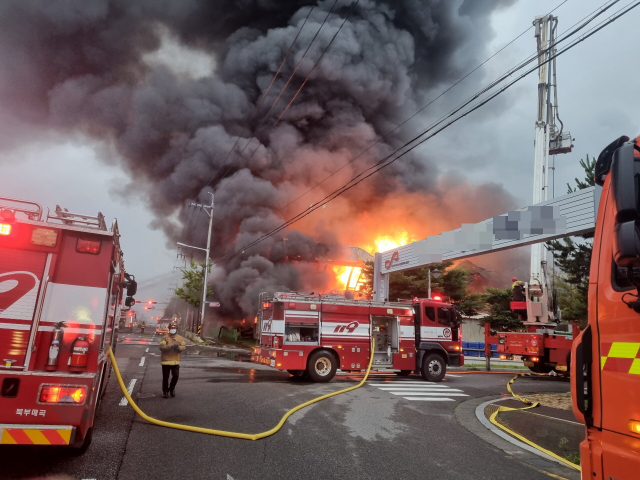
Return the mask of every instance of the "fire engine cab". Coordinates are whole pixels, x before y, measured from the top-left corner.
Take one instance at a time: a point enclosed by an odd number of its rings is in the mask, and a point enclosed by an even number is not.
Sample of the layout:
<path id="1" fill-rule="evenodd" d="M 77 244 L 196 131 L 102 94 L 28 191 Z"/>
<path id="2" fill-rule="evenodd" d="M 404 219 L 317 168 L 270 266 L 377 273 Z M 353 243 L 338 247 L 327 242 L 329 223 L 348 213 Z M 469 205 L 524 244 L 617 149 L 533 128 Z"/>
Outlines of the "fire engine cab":
<path id="1" fill-rule="evenodd" d="M 101 213 L 94 217 L 71 213 L 56 206 L 55 212 L 44 213 L 42 207 L 37 203 L 0 197 L 0 444 L 45 445 L 68 445 L 83 452 L 91 441 L 94 419 L 99 400 L 105 388 L 110 368 L 107 350 L 115 347 L 119 314 L 123 288 L 132 296 L 137 288 L 133 277 L 125 273 L 116 220 L 109 230 Z M 134 299 L 130 296 L 124 304 L 131 305 Z"/>
<path id="2" fill-rule="evenodd" d="M 338 369 L 348 372 L 366 371 L 370 359 L 371 337 L 375 339 L 372 369 L 394 369 L 398 375 L 408 375 L 413 371 L 420 372 L 426 381 L 441 381 L 444 377 L 447 365 L 463 366 L 464 359 L 461 349 L 462 336 L 460 322 L 453 305 L 429 299 L 416 299 L 404 302 L 383 302 L 350 300 L 340 296 L 317 295 L 291 292 L 260 295 L 259 328 L 259 346 L 255 348 L 254 361 L 300 376 L 305 375 L 315 382 L 329 382 Z"/>

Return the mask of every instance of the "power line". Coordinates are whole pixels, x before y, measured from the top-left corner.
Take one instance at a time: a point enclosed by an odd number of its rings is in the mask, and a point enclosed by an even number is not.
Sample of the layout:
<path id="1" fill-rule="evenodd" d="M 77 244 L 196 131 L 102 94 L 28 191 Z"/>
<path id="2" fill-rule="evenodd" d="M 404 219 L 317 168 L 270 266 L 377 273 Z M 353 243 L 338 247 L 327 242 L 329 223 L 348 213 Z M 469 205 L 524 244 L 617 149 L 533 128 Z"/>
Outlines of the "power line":
<path id="1" fill-rule="evenodd" d="M 487 103 L 530 74 L 538 69 L 538 64 L 500 89 L 439 128 L 422 140 L 417 141 L 436 126 L 435 125 L 429 128 L 416 137 L 397 149 L 391 154 L 381 160 L 373 167 L 368 168 L 365 172 L 375 167 L 374 171 L 356 181 L 355 180 L 364 174 L 364 171 L 342 187 L 329 194 L 323 199 L 271 231 L 231 253 L 223 256 L 216 260 L 216 264 L 239 254 L 261 242 L 301 219 L 352 188 L 379 171 L 388 166 L 434 136 Z M 561 55 L 615 21 L 640 4 L 639 0 L 636 4 L 628 3 L 629 9 L 624 7 L 606 20 L 597 25 L 567 46 L 550 56 L 545 62 L 546 63 Z M 613 5 L 613 4 L 602 10 L 578 28 L 568 34 L 555 44 L 567 39 L 576 33 Z M 438 124 L 454 115 L 470 102 L 465 102 L 462 106 L 443 118 Z M 470 101 L 477 99 L 480 94 L 486 92 L 488 88 L 484 88 L 481 92 L 473 96 Z M 390 158 L 404 148 L 408 148 L 394 158 Z M 531 61 L 526 61 L 518 69 L 522 68 Z"/>
<path id="2" fill-rule="evenodd" d="M 323 50 L 321 54 L 290 101 L 287 105 L 274 124 L 272 128 L 278 124 L 282 117 L 288 110 L 307 82 L 310 76 L 326 53 L 348 19 L 359 0 L 355 0 L 351 6 L 349 12 L 336 32 L 328 44 Z M 281 92 L 282 93 L 289 83 L 302 61 L 304 57 L 327 20 L 330 14 L 337 2 L 336 0 L 330 11 L 311 42 L 286 83 Z M 280 94 L 276 99 L 263 119 L 256 128 L 260 127 L 279 99 Z M 259 143 L 248 158 L 248 160 L 252 158 L 261 145 L 261 143 L 258 139 Z M 218 191 L 218 194 L 232 182 L 230 181 L 221 187 Z M 241 155 L 254 137 L 251 137 L 239 155 Z"/>
<path id="3" fill-rule="evenodd" d="M 274 124 L 274 128 L 279 123 L 283 116 L 288 110 L 302 89 L 305 85 L 311 75 L 341 30 L 350 16 L 354 8 L 359 2 L 359 0 L 355 0 L 352 4 L 349 11 L 345 17 L 342 23 L 336 32 L 315 63 L 309 72 L 299 88 L 284 110 L 280 115 Z"/>
<path id="4" fill-rule="evenodd" d="M 290 83 L 301 64 L 327 21 L 338 1 L 336 0 L 329 11 L 300 59 L 295 66 L 287 81 L 271 105 L 269 109 L 255 128 L 256 132 L 260 128 L 267 119 L 272 110 L 279 100 Z M 284 112 L 286 112 L 295 98 L 301 90 L 309 77 L 308 74 L 302 85 L 298 90 L 281 115 L 275 123 L 272 128 L 276 126 Z M 253 139 L 254 138 L 258 139 L 253 135 L 247 142 L 240 153 L 238 155 L 239 158 Z M 335 38 L 335 34 L 331 41 L 323 51 L 318 61 L 322 58 Z M 258 140 L 259 144 L 254 150 L 247 160 L 251 159 L 261 144 L 260 140 Z M 216 192 L 219 193 L 231 182 L 228 182 Z M 230 167 L 230 165 L 222 176 L 223 179 Z M 318 63 L 317 62 L 309 73 L 309 76 Z M 338 31 L 339 32 L 342 27 L 342 25 Z"/>
<path id="5" fill-rule="evenodd" d="M 300 34 L 311 14 L 315 6 L 312 6 L 289 47 L 278 69 L 274 75 L 268 87 L 262 95 L 259 101 L 249 118 L 248 120 L 249 124 L 258 111 L 259 108 L 266 97 L 290 54 Z M 221 163 L 214 175 L 205 186 L 209 186 L 218 176 L 218 175 L 239 142 L 241 137 L 239 135 L 235 142 Z M 248 145 L 254 137 L 252 135 L 243 149 L 238 155 L 238 157 L 242 154 Z M 225 176 L 230 165 L 221 177 L 221 180 Z M 324 21 L 320 28 L 316 34 L 317 35 L 324 24 Z M 264 122 L 264 118 L 259 124 L 257 128 Z M 282 94 L 286 85 L 284 87 L 278 96 Z M 310 43 L 307 49 L 312 45 Z"/>
<path id="6" fill-rule="evenodd" d="M 407 123 L 471 75 L 508 47 L 533 28 L 533 24 L 525 30 L 461 78 L 439 94 L 434 98 L 401 123 L 378 139 L 368 147 L 343 165 L 287 204 L 279 209 L 277 209 L 262 220 L 255 226 L 258 226 L 277 213 L 279 213 L 309 193 L 359 158 Z M 547 15 L 552 13 L 569 0 L 565 0 L 551 10 Z"/>

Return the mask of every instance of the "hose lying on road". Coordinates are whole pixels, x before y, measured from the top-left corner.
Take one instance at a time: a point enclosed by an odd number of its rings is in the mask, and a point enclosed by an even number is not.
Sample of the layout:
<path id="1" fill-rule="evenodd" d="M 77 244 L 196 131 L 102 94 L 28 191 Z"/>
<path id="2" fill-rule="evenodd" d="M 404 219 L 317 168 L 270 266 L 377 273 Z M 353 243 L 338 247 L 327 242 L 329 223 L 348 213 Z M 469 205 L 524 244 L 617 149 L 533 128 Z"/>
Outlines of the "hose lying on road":
<path id="1" fill-rule="evenodd" d="M 526 407 L 516 408 L 500 406 L 490 415 L 489 420 L 492 424 L 526 444 L 552 457 L 573 469 L 580 470 L 580 466 L 538 445 L 519 434 L 508 428 L 504 425 L 499 423 L 496 418 L 500 412 L 515 411 L 520 411 L 530 409 L 539 406 L 539 402 L 534 402 L 513 392 L 511 386 L 519 376 L 531 376 L 531 374 L 526 373 L 524 374 L 516 374 L 507 384 L 507 388 L 513 397 L 527 405 Z"/>
<path id="2" fill-rule="evenodd" d="M 250 440 L 258 440 L 273 435 L 281 429 L 287 419 L 294 413 L 303 408 L 327 398 L 351 391 L 361 387 L 366 381 L 371 369 L 375 343 L 373 338 L 371 344 L 371 355 L 368 367 L 364 377 L 361 382 L 354 386 L 321 396 L 303 403 L 286 412 L 277 425 L 273 428 L 265 432 L 253 434 L 226 431 L 172 423 L 156 419 L 145 414 L 137 405 L 133 400 L 126 388 L 122 378 L 114 355 L 111 349 L 109 349 L 109 354 L 117 380 L 124 395 L 135 412 L 143 419 L 153 424 L 165 427 L 200 433 L 241 439 Z"/>

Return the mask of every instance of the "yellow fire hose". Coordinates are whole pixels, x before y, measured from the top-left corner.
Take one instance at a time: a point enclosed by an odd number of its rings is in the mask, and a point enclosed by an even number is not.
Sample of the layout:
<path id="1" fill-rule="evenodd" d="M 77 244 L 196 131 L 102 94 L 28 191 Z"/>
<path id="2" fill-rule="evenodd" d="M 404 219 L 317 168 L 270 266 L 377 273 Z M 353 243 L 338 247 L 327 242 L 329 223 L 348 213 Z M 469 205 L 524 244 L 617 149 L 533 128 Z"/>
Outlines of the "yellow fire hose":
<path id="1" fill-rule="evenodd" d="M 374 348 L 375 344 L 374 339 L 371 340 L 371 354 L 369 364 L 364 377 L 360 383 L 354 386 L 321 396 L 303 403 L 286 412 L 276 426 L 269 430 L 261 433 L 252 434 L 219 430 L 179 424 L 164 421 L 156 419 L 145 414 L 137 405 L 133 400 L 127 390 L 123 381 L 114 355 L 111 349 L 109 349 L 109 354 L 117 380 L 124 395 L 135 412 L 143 419 L 153 424 L 165 427 L 200 433 L 241 439 L 250 440 L 258 440 L 273 435 L 281 429 L 287 419 L 294 413 L 301 409 L 325 399 L 334 396 L 354 390 L 361 387 L 366 381 L 372 366 Z"/>
<path id="2" fill-rule="evenodd" d="M 519 376 L 531 376 L 531 374 L 525 373 L 514 376 L 507 384 L 507 389 L 511 394 L 515 398 L 526 404 L 528 406 L 521 408 L 516 408 L 501 406 L 499 407 L 490 415 L 489 420 L 492 424 L 523 442 L 536 449 L 541 451 L 568 466 L 579 471 L 580 471 L 580 466 L 575 464 L 564 458 L 538 445 L 503 425 L 497 422 L 496 417 L 501 412 L 526 410 L 537 407 L 540 403 L 534 402 L 513 392 L 511 386 Z"/>

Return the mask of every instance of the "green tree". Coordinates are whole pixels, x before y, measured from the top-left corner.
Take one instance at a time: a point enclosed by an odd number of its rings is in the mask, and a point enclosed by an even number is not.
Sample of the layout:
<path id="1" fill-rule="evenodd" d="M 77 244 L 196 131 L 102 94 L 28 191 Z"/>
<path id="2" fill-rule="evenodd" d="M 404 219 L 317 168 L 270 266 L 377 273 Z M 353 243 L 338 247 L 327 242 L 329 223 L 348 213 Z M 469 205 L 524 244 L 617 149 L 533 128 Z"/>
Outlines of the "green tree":
<path id="1" fill-rule="evenodd" d="M 203 288 L 204 270 L 206 265 L 191 261 L 190 268 L 181 269 L 182 274 L 183 286 L 174 290 L 175 295 L 194 307 L 199 307 L 201 304 Z M 214 292 L 207 286 L 207 296 L 211 295 Z"/>
<path id="2" fill-rule="evenodd" d="M 458 311 L 465 315 L 474 315 L 485 306 L 482 295 L 469 295 L 468 287 L 473 278 L 472 272 L 465 269 L 452 268 L 453 262 L 449 261 L 403 272 L 392 273 L 389 282 L 389 299 L 393 301 L 400 299 L 411 299 L 417 297 L 426 297 L 428 293 L 429 275 L 429 268 L 432 272 L 431 285 L 433 294 L 438 293 L 444 296 L 446 300 L 450 301 L 456 304 Z M 363 270 L 363 286 L 357 293 L 358 298 L 372 298 L 373 284 L 374 266 L 373 261 L 366 261 Z M 433 270 L 437 270 L 441 273 L 437 279 L 433 274 Z"/>
<path id="3" fill-rule="evenodd" d="M 562 317 L 563 321 L 574 321 L 580 323 L 581 328 L 585 328 L 587 324 L 587 304 L 584 300 L 584 295 L 579 291 L 577 286 L 570 283 L 565 279 L 560 277 L 556 279 L 557 298 L 559 305 L 562 305 Z"/>
<path id="4" fill-rule="evenodd" d="M 482 320 L 482 324 L 489 323 L 492 330 L 503 331 L 515 331 L 522 330 L 523 326 L 517 315 L 511 311 L 510 304 L 512 300 L 512 292 L 510 288 L 503 289 L 497 288 L 491 288 L 487 287 L 484 296 L 484 300 L 489 307 L 489 315 Z"/>
<path id="5" fill-rule="evenodd" d="M 561 275 L 556 275 L 556 284 L 558 305 L 562 312 L 562 318 L 568 320 L 578 320 L 586 322 L 586 308 L 588 296 L 588 287 L 592 248 L 592 232 L 578 237 L 565 237 L 561 239 L 547 242 L 547 247 L 554 255 L 554 264 L 561 270 Z M 585 173 L 583 181 L 575 177 L 576 188 L 573 188 L 567 183 L 567 193 L 572 193 L 595 185 L 594 174 L 596 159 L 587 157 L 579 161 Z M 583 305 L 584 309 L 578 308 L 579 305 Z"/>

